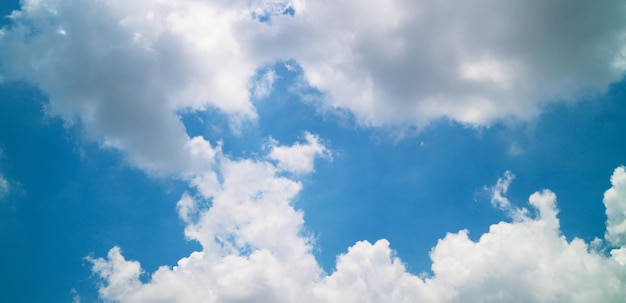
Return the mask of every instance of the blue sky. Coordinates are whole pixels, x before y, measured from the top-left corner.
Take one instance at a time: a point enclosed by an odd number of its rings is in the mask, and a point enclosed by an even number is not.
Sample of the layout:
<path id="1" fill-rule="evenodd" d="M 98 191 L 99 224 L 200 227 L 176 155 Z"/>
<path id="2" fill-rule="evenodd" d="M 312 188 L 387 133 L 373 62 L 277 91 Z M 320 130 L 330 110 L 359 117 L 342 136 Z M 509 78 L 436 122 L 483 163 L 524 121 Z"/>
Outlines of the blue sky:
<path id="1" fill-rule="evenodd" d="M 482 1 L 466 4 L 424 1 L 204 1 L 100 1 L 26 0 L 1 3 L 3 18 L 0 48 L 0 256 L 5 264 L 0 277 L 0 302 L 328 302 L 621 302 L 626 288 L 626 158 L 626 81 L 625 8 L 624 4 L 557 1 L 546 4 Z"/>

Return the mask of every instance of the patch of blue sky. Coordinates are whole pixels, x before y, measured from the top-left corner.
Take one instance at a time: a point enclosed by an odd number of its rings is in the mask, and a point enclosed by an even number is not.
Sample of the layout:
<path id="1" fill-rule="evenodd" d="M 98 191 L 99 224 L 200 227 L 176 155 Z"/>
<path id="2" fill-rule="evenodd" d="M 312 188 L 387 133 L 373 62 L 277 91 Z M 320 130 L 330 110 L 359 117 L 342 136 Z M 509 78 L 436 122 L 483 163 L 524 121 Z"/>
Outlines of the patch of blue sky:
<path id="1" fill-rule="evenodd" d="M 593 100 L 586 100 L 574 105 L 553 105 L 548 107 L 534 126 L 513 132 L 507 131 L 500 132 L 499 136 L 508 137 L 508 141 L 517 140 L 524 150 L 520 156 L 511 158 L 507 165 L 518 176 L 511 189 L 511 193 L 518 196 L 531 190 L 539 190 L 538 186 L 549 188 L 556 193 L 559 201 L 560 215 L 562 230 L 568 239 L 575 236 L 591 241 L 596 236 L 602 238 L 604 231 L 604 207 L 601 203 L 604 191 L 611 186 L 607 177 L 617 166 L 626 164 L 626 142 L 622 139 L 626 128 L 626 105 L 623 101 L 626 97 L 626 82 L 622 81 L 611 85 L 606 94 Z"/>
<path id="2" fill-rule="evenodd" d="M 275 6 L 270 8 L 266 10 L 261 13 L 253 13 L 252 18 L 257 20 L 260 22 L 267 23 L 271 22 L 272 16 L 281 15 L 288 15 L 292 16 L 295 14 L 295 10 L 291 5 L 284 6 L 280 4 L 275 4 Z"/>
<path id="3" fill-rule="evenodd" d="M 17 9 L 19 9 L 19 0 L 5 0 L 0 3 L 0 27 L 2 27 L 6 25 L 10 25 L 12 23 L 10 19 L 8 17 L 11 13 L 13 11 Z"/>
<path id="4" fill-rule="evenodd" d="M 578 237 L 590 242 L 595 237 L 603 238 L 605 218 L 602 202 L 603 192 L 611 186 L 607 177 L 616 166 L 623 164 L 626 145 L 621 138 L 626 127 L 623 115 L 626 109 L 623 103 L 625 82 L 613 85 L 606 97 L 573 106 L 552 106 L 532 125 L 507 127 L 499 125 L 480 130 L 470 129 L 458 124 L 441 121 L 435 123 L 417 137 L 407 139 L 396 144 L 369 143 L 367 136 L 341 139 L 344 157 L 336 157 L 330 171 L 319 169 L 315 184 L 304 189 L 316 195 L 305 213 L 309 228 L 319 232 L 323 251 L 322 263 L 327 266 L 334 264 L 331 258 L 356 239 L 374 240 L 383 237 L 389 239 L 392 246 L 412 271 L 428 270 L 429 262 L 425 257 L 430 249 L 445 233 L 467 228 L 474 240 L 486 231 L 489 225 L 505 219 L 504 213 L 491 207 L 488 198 L 480 195 L 481 186 L 490 184 L 507 169 L 518 175 L 509 192 L 512 202 L 519 206 L 527 207 L 526 200 L 532 192 L 546 188 L 553 190 L 558 196 L 562 230 L 568 239 Z M 519 151 L 511 152 L 511 144 L 516 144 Z M 328 139 L 335 143 L 331 134 Z"/>

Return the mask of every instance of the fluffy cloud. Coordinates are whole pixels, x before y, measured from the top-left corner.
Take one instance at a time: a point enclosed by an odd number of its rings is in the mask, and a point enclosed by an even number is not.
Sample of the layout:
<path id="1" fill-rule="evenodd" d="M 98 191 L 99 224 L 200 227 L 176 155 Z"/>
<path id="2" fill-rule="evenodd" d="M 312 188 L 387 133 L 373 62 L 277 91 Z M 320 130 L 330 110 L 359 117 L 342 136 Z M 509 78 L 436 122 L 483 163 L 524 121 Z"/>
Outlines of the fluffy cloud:
<path id="1" fill-rule="evenodd" d="M 606 191 L 604 197 L 604 203 L 606 208 L 607 222 L 607 226 L 606 239 L 613 245 L 622 247 L 626 246 L 626 204 L 622 202 L 626 200 L 626 169 L 622 166 L 617 168 L 616 168 L 611 178 L 612 188 Z"/>
<path id="2" fill-rule="evenodd" d="M 252 47 L 263 45 L 261 39 L 277 36 L 281 48 L 279 53 L 300 62 L 308 82 L 328 94 L 320 102 L 328 107 L 348 109 L 365 125 L 407 124 L 424 125 L 435 118 L 446 117 L 472 125 L 486 125 L 507 117 L 528 118 L 537 114 L 545 102 L 562 100 L 571 101 L 583 92 L 602 90 L 610 83 L 621 79 L 626 69 L 624 37 L 626 33 L 625 4 L 618 1 L 592 2 L 576 1 L 529 2 L 482 0 L 458 2 L 444 1 L 369 0 L 365 1 L 306 1 L 294 17 L 277 17 L 265 37 L 254 31 Z"/>
<path id="3" fill-rule="evenodd" d="M 0 39 L 1 72 L 6 79 L 24 79 L 43 90 L 51 98 L 47 110 L 52 114 L 61 116 L 69 123 L 79 122 L 91 138 L 123 151 L 136 166 L 149 171 L 179 172 L 194 168 L 187 146 L 189 139 L 177 113 L 215 108 L 230 115 L 234 124 L 243 119 L 255 119 L 256 114 L 249 100 L 247 82 L 255 73 L 256 63 L 250 61 L 232 33 L 235 21 L 249 16 L 245 13 L 228 12 L 221 8 L 222 4 L 193 1 L 67 1 L 57 0 L 35 1 L 27 0 L 22 2 L 22 9 L 10 15 L 14 25 L 5 29 Z"/>
<path id="4" fill-rule="evenodd" d="M 98 273 L 107 283 L 99 290 L 102 297 L 110 301 L 133 302 L 294 302 L 301 300 L 312 282 L 311 278 L 321 276 L 321 271 L 311 253 L 313 240 L 303 234 L 303 213 L 293 208 L 292 202 L 303 186 L 298 182 L 278 175 L 279 169 L 270 162 L 246 159 L 232 160 L 217 150 L 215 171 L 199 176 L 190 182 L 198 188 L 198 196 L 185 194 L 178 203 L 179 215 L 186 224 L 185 237 L 199 242 L 204 249 L 180 260 L 174 268 L 163 267 L 153 274 L 149 285 L 138 282 L 141 271 L 137 263 L 125 260 L 118 248 L 112 249 L 106 259 L 92 259 L 94 272 Z M 288 149 L 298 153 L 298 143 Z M 318 137 L 307 133 L 310 139 Z"/>
<path id="5" fill-rule="evenodd" d="M 271 150 L 268 156 L 269 159 L 277 161 L 277 167 L 281 170 L 296 173 L 310 173 L 314 170 L 314 158 L 321 156 L 329 157 L 330 154 L 326 147 L 320 143 L 319 137 L 307 132 L 305 134 L 306 144 L 297 144 L 290 146 L 281 146 L 274 140 L 270 140 L 270 146 Z"/>
<path id="6" fill-rule="evenodd" d="M 254 121 L 256 114 L 250 97 L 262 98 L 270 92 L 275 75 L 270 72 L 254 80 L 257 72 L 279 60 L 292 60 L 302 67 L 304 80 L 324 93 L 318 104 L 324 107 L 351 111 L 363 125 L 425 125 L 434 119 L 445 117 L 473 125 L 486 125 L 508 117 L 528 118 L 537 114 L 544 102 L 574 99 L 579 92 L 601 90 L 622 77 L 626 66 L 624 40 L 626 25 L 624 4 L 618 1 L 565 1 L 533 2 L 478 0 L 460 3 L 447 1 L 368 0 L 316 1 L 249 1 L 141 0 L 129 2 L 118 1 L 24 0 L 21 9 L 11 14 L 12 24 L 0 33 L 0 68 L 3 78 L 25 80 L 38 87 L 50 97 L 49 113 L 62 116 L 70 124 L 79 122 L 90 138 L 125 152 L 131 163 L 145 170 L 175 173 L 197 167 L 189 160 L 188 137 L 178 114 L 213 108 L 228 115 L 234 128 L 244 121 Z"/>
<path id="7" fill-rule="evenodd" d="M 291 205 L 301 187 L 299 182 L 277 175 L 277 166 L 261 160 L 232 160 L 220 154 L 216 181 L 198 196 L 184 195 L 178 203 L 179 214 L 187 225 L 185 232 L 187 237 L 202 243 L 202 250 L 182 259 L 173 267 L 164 266 L 152 273 L 148 282 L 142 283 L 139 278 L 142 272 L 138 262 L 124 259 L 119 248 L 114 247 L 106 258 L 91 259 L 93 270 L 104 280 L 99 293 L 104 300 L 114 302 L 439 302 L 621 302 L 626 295 L 626 265 L 623 261 L 625 247 L 611 239 L 624 236 L 623 231 L 613 229 L 607 233 L 609 241 L 615 248 L 609 257 L 577 237 L 569 242 L 561 233 L 557 216 L 556 195 L 548 190 L 534 193 L 529 198 L 530 210 L 516 212 L 511 222 L 498 222 L 476 241 L 469 239 L 467 230 L 447 234 L 431 251 L 432 275 L 417 276 L 407 272 L 401 260 L 395 256 L 387 240 L 382 239 L 373 244 L 366 241 L 358 242 L 337 258 L 336 271 L 328 275 L 320 268 L 311 252 L 313 244 L 303 231 L 303 215 Z M 623 183 L 624 169 L 619 167 L 612 178 L 613 186 L 606 194 L 607 213 L 624 210 L 626 198 L 618 193 Z M 610 214 L 607 228 L 614 226 L 614 219 Z"/>

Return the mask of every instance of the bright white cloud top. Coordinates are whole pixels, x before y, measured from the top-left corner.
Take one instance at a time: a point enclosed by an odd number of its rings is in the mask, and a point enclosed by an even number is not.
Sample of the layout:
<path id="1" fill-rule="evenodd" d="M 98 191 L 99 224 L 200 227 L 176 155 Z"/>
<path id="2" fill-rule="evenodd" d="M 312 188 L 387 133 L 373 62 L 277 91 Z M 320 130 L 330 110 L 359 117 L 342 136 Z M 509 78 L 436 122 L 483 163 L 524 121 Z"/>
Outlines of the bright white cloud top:
<path id="1" fill-rule="evenodd" d="M 610 246 L 604 246 L 598 238 L 592 246 L 580 239 L 566 240 L 560 231 L 556 195 L 548 190 L 534 193 L 529 198 L 531 209 L 517 212 L 512 222 L 495 223 L 478 241 L 469 240 L 467 230 L 448 234 L 433 248 L 431 254 L 433 275 L 416 276 L 407 272 L 401 260 L 394 255 L 387 240 L 382 239 L 373 244 L 366 241 L 358 242 L 337 259 L 336 271 L 328 275 L 318 266 L 312 253 L 312 239 L 303 235 L 303 215 L 290 205 L 301 187 L 298 182 L 277 175 L 277 168 L 268 162 L 247 160 L 235 161 L 224 158 L 218 172 L 224 177 L 214 192 L 203 192 L 200 197 L 183 196 L 179 203 L 179 214 L 187 225 L 185 232 L 188 238 L 200 242 L 204 249 L 180 260 L 173 268 L 165 266 L 151 274 L 149 282 L 143 284 L 139 278 L 142 273 L 139 262 L 126 260 L 118 247 L 112 248 L 106 259 L 91 259 L 94 271 L 105 280 L 100 292 L 103 299 L 117 302 L 466 302 L 621 302 L 626 295 L 626 247 L 614 240 L 624 238 L 623 221 L 626 204 L 624 190 L 626 174 L 623 167 L 617 168 L 611 178 L 613 187 L 606 191 L 605 200 L 609 217 L 607 239 Z M 609 258 L 598 247 L 611 247 Z"/>
<path id="2" fill-rule="evenodd" d="M 605 238 L 588 243 L 581 239 L 566 240 L 560 228 L 556 195 L 547 189 L 530 195 L 528 208 L 514 205 L 506 196 L 514 175 L 508 171 L 490 190 L 493 206 L 505 212 L 510 221 L 496 223 L 476 241 L 469 238 L 467 229 L 445 235 L 430 252 L 432 274 L 415 275 L 407 271 L 387 240 L 357 242 L 338 257 L 335 272 L 326 273 L 314 258 L 315 241 L 304 226 L 304 213 L 293 205 L 303 186 L 299 179 L 315 171 L 315 161 L 332 159 L 333 149 L 319 136 L 305 131 L 301 141 L 287 146 L 269 137 L 265 155 L 237 158 L 222 152 L 222 143 L 189 134 L 180 116 L 212 110 L 227 116 L 233 134 L 260 118 L 254 102 L 270 95 L 277 77 L 271 66 L 283 62 L 299 66 L 301 86 L 292 87 L 293 93 L 305 95 L 305 89 L 314 88 L 321 93 L 302 97 L 322 111 L 351 114 L 358 126 L 422 130 L 436 119 L 449 119 L 475 128 L 513 119 L 526 121 L 539 116 L 546 104 L 568 102 L 603 92 L 626 73 L 626 5 L 620 1 L 511 1 L 481 0 L 460 2 L 395 0 L 287 1 L 106 0 L 100 1 L 26 0 L 10 17 L 13 24 L 0 32 L 0 74 L 4 80 L 24 80 L 49 96 L 47 114 L 61 117 L 68 126 L 79 125 L 88 139 L 122 152 L 131 165 L 154 176 L 171 176 L 187 182 L 189 190 L 176 204 L 188 240 L 200 242 L 202 249 L 180 259 L 175 267 L 163 266 L 143 280 L 140 262 L 126 260 L 117 246 L 104 258 L 89 257 L 93 271 L 103 280 L 98 293 L 106 302 L 622 302 L 626 296 L 626 173 L 623 166 L 616 168 L 604 198 L 607 217 Z M 0 200 L 9 192 L 9 183 L 0 173 Z"/>

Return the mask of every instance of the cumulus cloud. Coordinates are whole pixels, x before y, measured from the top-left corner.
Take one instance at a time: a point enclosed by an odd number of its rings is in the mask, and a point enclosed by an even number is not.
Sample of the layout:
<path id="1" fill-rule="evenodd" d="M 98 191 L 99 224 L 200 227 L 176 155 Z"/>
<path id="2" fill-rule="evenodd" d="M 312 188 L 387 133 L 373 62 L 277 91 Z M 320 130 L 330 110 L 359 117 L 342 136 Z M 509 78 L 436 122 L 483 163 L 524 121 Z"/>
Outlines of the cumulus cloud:
<path id="1" fill-rule="evenodd" d="M 472 125 L 487 125 L 507 117 L 528 118 L 540 113 L 541 105 L 548 101 L 573 100 L 579 92 L 602 90 L 623 76 L 626 65 L 624 39 L 626 32 L 625 5 L 619 1 L 556 1 L 544 2 L 477 0 L 460 3 L 447 1 L 369 0 L 313 1 L 299 0 L 229 1 L 159 0 L 113 1 L 23 0 L 21 9 L 11 14 L 13 24 L 3 29 L 0 38 L 0 72 L 3 78 L 24 80 L 38 87 L 49 96 L 48 113 L 62 116 L 70 124 L 79 122 L 89 137 L 107 146 L 123 150 L 132 164 L 149 171 L 177 172 L 196 167 L 189 162 L 188 137 L 177 113 L 216 109 L 229 116 L 234 127 L 245 121 L 254 121 L 256 113 L 250 97 L 261 98 L 269 93 L 276 74 L 269 72 L 254 81 L 257 72 L 281 59 L 301 65 L 304 80 L 324 93 L 317 105 L 353 112 L 359 124 L 375 126 L 394 125 L 424 126 L 434 119 L 445 117 Z"/>
<path id="2" fill-rule="evenodd" d="M 271 149 L 268 158 L 277 162 L 278 169 L 285 171 L 296 173 L 311 173 L 314 169 L 314 161 L 316 157 L 330 157 L 330 153 L 320 141 L 319 137 L 313 134 L 306 132 L 305 135 L 306 143 L 304 144 L 297 143 L 291 146 L 280 146 L 276 140 L 271 139 L 269 144 Z"/>
<path id="3" fill-rule="evenodd" d="M 89 136 L 105 145 L 122 150 L 136 166 L 149 171 L 177 172 L 194 167 L 189 160 L 188 137 L 177 113 L 181 111 L 193 111 L 215 108 L 229 115 L 235 126 L 242 119 L 255 119 L 256 114 L 249 100 L 247 81 L 255 73 L 256 63 L 250 61 L 233 35 L 233 25 L 239 18 L 248 18 L 245 12 L 240 13 L 225 11 L 219 2 L 177 1 L 100 1 L 24 0 L 21 9 L 10 16 L 14 24 L 5 29 L 0 41 L 1 71 L 5 78 L 24 80 L 42 89 L 51 99 L 47 108 L 51 114 L 62 116 L 69 123 L 79 122 Z"/>
<path id="4" fill-rule="evenodd" d="M 606 239 L 612 244 L 619 247 L 623 247 L 626 246 L 626 203 L 623 202 L 626 201 L 626 172 L 625 167 L 621 166 L 616 168 L 611 178 L 612 188 L 606 191 L 604 197 L 604 203 L 606 208 L 607 222 L 607 226 Z"/>
<path id="5" fill-rule="evenodd" d="M 309 83 L 327 94 L 321 101 L 324 106 L 351 110 L 361 124 L 377 126 L 406 123 L 421 126 L 441 116 L 472 125 L 487 125 L 507 117 L 528 118 L 537 114 L 546 101 L 573 100 L 580 92 L 602 90 L 610 83 L 621 79 L 626 69 L 624 36 L 626 32 L 625 5 L 618 1 L 593 2 L 579 1 L 526 2 L 482 0 L 458 2 L 444 1 L 369 0 L 365 1 L 340 1 L 305 1 L 297 11 L 295 17 L 276 17 L 266 31 L 250 31 L 250 46 L 270 53 L 266 39 L 277 39 L 280 49 L 272 53 L 295 59 L 302 67 Z"/>
<path id="6" fill-rule="evenodd" d="M 180 260 L 175 268 L 163 267 L 153 273 L 149 285 L 138 282 L 141 271 L 136 262 L 128 261 L 123 258 L 119 248 L 113 248 L 106 259 L 92 259 L 94 272 L 98 273 L 107 283 L 99 290 L 102 298 L 113 301 L 130 302 L 153 302 L 158 301 L 179 302 L 297 302 L 304 298 L 312 278 L 320 276 L 321 272 L 312 253 L 312 239 L 303 234 L 303 213 L 293 207 L 292 202 L 303 186 L 298 182 L 278 175 L 279 169 L 269 161 L 248 159 L 233 160 L 218 151 L 216 155 L 216 170 L 212 173 L 199 176 L 190 182 L 198 188 L 198 196 L 185 194 L 178 203 L 179 216 L 186 223 L 185 234 L 188 239 L 198 241 L 204 249 Z M 310 134 L 311 140 L 318 137 Z"/>
<path id="7" fill-rule="evenodd" d="M 533 211 L 517 212 L 512 222 L 495 223 L 476 241 L 469 239 L 467 230 L 446 234 L 431 251 L 432 275 L 415 275 L 407 272 L 404 264 L 394 253 L 387 240 L 382 239 L 373 244 L 366 241 L 358 242 L 337 258 L 336 270 L 328 275 L 320 268 L 312 254 L 313 242 L 303 231 L 303 213 L 294 208 L 293 202 L 301 187 L 301 183 L 276 174 L 279 170 L 273 163 L 260 160 L 234 160 L 219 154 L 218 176 L 210 191 L 202 191 L 196 196 L 185 194 L 178 203 L 179 214 L 186 225 L 185 236 L 202 244 L 202 249 L 182 259 L 173 267 L 164 266 L 151 274 L 148 282 L 140 282 L 142 271 L 138 262 L 125 259 L 118 247 L 113 248 L 106 258 L 91 259 L 93 271 L 104 280 L 99 293 L 104 300 L 116 302 L 621 302 L 626 295 L 626 263 L 622 262 L 625 248 L 611 239 L 616 247 L 609 257 L 578 238 L 569 241 L 561 234 L 555 194 L 548 190 L 534 193 L 529 197 L 529 206 Z M 626 202 L 624 195 L 613 195 L 622 185 L 623 168 L 618 168 L 613 178 L 613 187 L 606 192 L 607 209 L 623 209 Z M 608 235 L 623 237 L 623 231 L 613 229 Z M 614 226 L 613 217 L 609 217 L 607 227 Z"/>
<path id="8" fill-rule="evenodd" d="M 232 159 L 222 153 L 220 147 L 200 137 L 190 138 L 178 114 L 214 108 L 229 116 L 233 126 L 257 116 L 250 98 L 267 96 L 275 79 L 271 73 L 251 82 L 260 69 L 281 59 L 301 65 L 304 79 L 323 93 L 318 105 L 352 112 L 360 124 L 374 126 L 396 124 L 422 126 L 443 116 L 470 125 L 487 125 L 507 117 L 528 118 L 538 114 L 543 103 L 575 99 L 578 92 L 601 90 L 624 75 L 625 5 L 618 1 L 567 1 L 533 2 L 482 0 L 464 2 L 392 0 L 238 1 L 153 0 L 117 1 L 23 0 L 21 9 L 10 16 L 14 23 L 0 32 L 0 70 L 2 78 L 24 80 L 40 88 L 49 97 L 48 112 L 80 125 L 91 139 L 122 151 L 132 164 L 147 171 L 182 174 L 198 194 L 185 194 L 176 205 L 188 239 L 199 242 L 203 249 L 179 260 L 175 267 L 162 266 L 143 283 L 140 262 L 125 259 L 119 247 L 112 248 L 106 258 L 91 258 L 93 272 L 102 278 L 100 298 L 114 302 L 481 302 L 621 302 L 626 295 L 626 249 L 624 245 L 624 169 L 617 168 L 604 200 L 608 219 L 605 239 L 612 248 L 608 256 L 579 239 L 567 241 L 560 231 L 555 193 L 546 190 L 529 196 L 529 209 L 514 206 L 505 196 L 513 175 L 503 177 L 494 188 L 494 206 L 518 211 L 510 212 L 511 222 L 497 222 L 475 242 L 465 230 L 445 235 L 431 251 L 432 276 L 409 274 L 386 240 L 358 242 L 337 259 L 337 271 L 325 274 L 312 255 L 314 243 L 304 228 L 304 215 L 293 206 L 302 187 L 297 176 L 314 171 L 314 158 L 329 155 L 317 136 L 306 133 L 304 142 L 285 147 L 272 140 L 266 159 Z"/>

